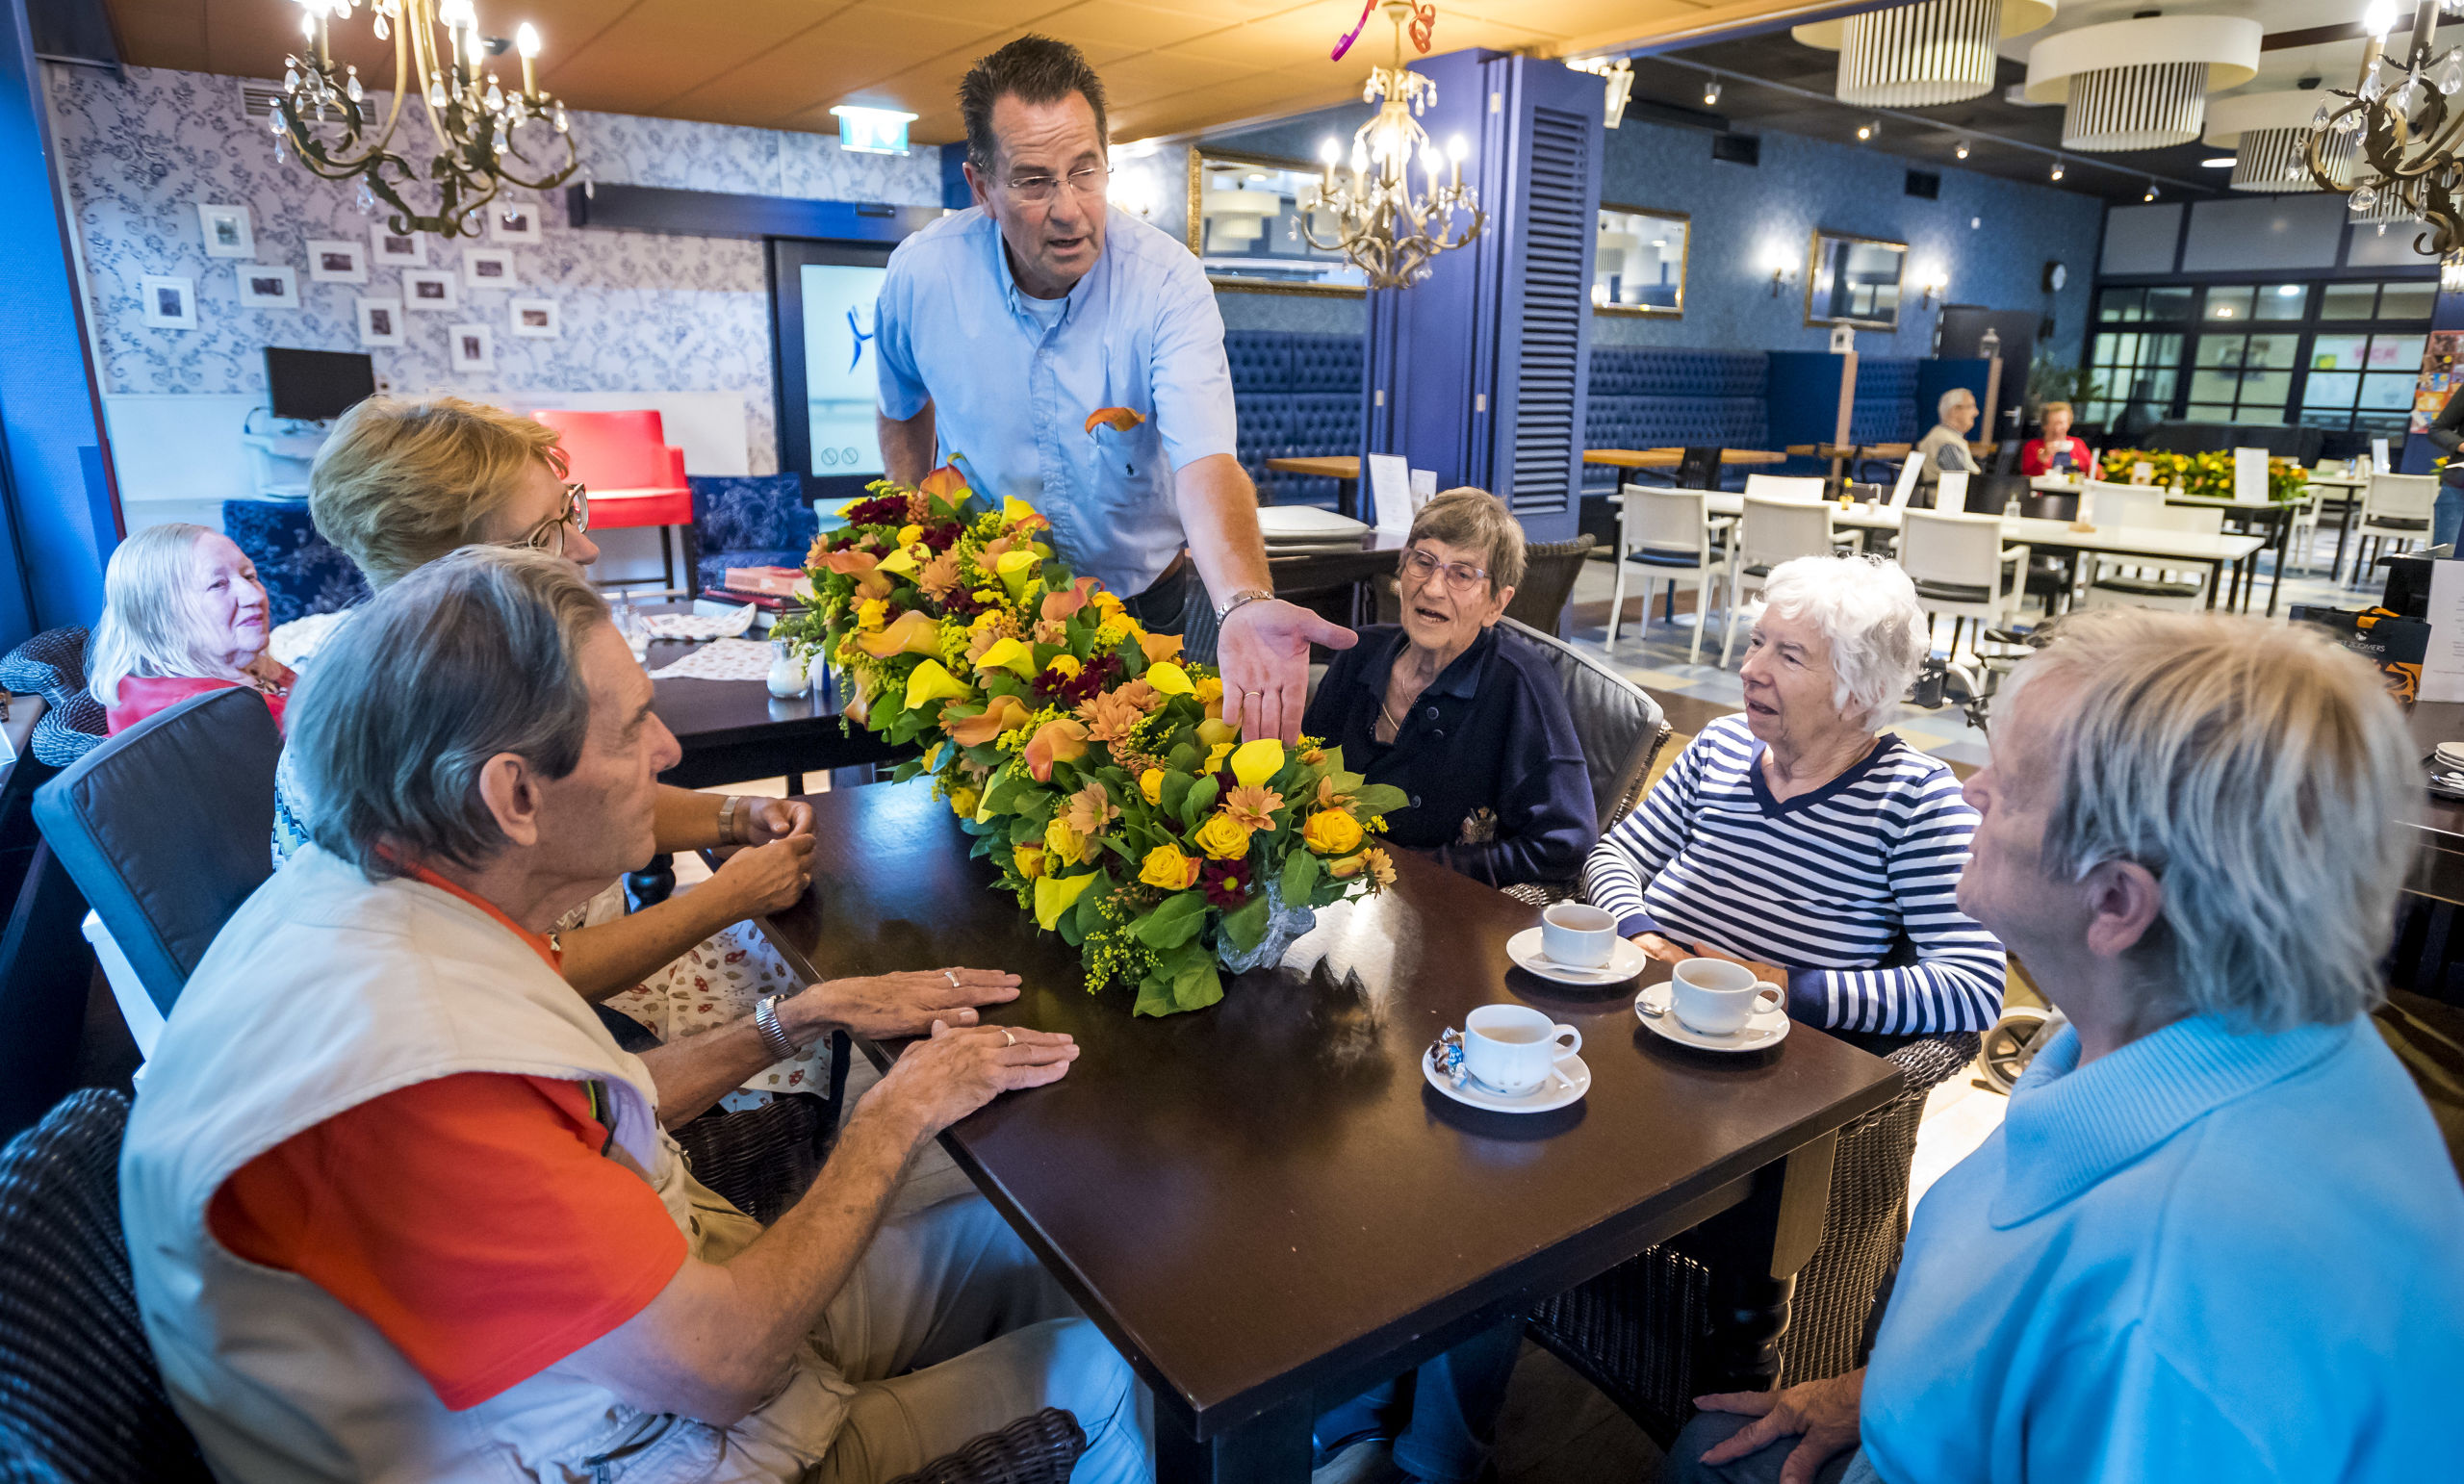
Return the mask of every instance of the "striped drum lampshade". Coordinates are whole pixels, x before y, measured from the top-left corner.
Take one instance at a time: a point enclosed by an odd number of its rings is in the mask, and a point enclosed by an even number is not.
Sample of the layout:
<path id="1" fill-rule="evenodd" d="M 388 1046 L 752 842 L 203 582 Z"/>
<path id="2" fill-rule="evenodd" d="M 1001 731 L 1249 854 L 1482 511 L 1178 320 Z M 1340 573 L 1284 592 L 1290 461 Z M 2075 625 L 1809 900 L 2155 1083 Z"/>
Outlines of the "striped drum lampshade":
<path id="1" fill-rule="evenodd" d="M 1835 95 L 1842 102 L 1861 107 L 1913 108 L 1939 106 L 1982 96 L 1994 89 L 1997 40 L 2040 29 L 2054 17 L 2056 0 L 1928 0 L 1915 4 L 1794 27 L 1791 36 L 1805 44 L 1840 53 Z"/>
<path id="2" fill-rule="evenodd" d="M 2024 92 L 2030 103 L 2066 103 L 2063 147 L 2081 152 L 2118 152 L 2169 147 L 2200 138 L 2208 93 L 2248 82 L 2256 74 L 2263 30 L 2255 18 L 2220 15 L 2163 15 L 2094 24 L 2046 37 L 2033 45 Z"/>

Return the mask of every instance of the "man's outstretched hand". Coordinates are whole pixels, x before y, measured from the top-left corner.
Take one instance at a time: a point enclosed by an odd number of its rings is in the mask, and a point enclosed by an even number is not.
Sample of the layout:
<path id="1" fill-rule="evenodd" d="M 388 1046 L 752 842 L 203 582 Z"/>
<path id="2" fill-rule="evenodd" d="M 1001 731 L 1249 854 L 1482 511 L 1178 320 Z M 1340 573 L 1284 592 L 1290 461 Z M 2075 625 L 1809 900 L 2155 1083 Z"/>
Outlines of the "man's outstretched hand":
<path id="1" fill-rule="evenodd" d="M 1306 704 L 1310 645 L 1346 650 L 1357 642 L 1357 634 L 1298 605 L 1278 600 L 1245 601 L 1225 620 L 1219 640 L 1219 665 L 1223 684 L 1223 718 L 1248 739 L 1277 738 L 1288 744 L 1296 742 Z"/>

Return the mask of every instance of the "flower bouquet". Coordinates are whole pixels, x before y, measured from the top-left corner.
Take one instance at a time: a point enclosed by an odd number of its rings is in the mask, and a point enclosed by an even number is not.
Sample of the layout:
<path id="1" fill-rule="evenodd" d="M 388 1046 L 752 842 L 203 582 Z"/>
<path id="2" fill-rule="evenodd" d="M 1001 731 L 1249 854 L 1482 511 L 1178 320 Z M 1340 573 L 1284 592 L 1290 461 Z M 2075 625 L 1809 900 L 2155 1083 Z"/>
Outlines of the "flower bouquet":
<path id="1" fill-rule="evenodd" d="M 1393 863 L 1373 838 L 1406 796 L 1345 769 L 1340 750 L 1264 739 L 1241 743 L 1221 714 L 1221 680 L 1212 668 L 1181 662 L 1179 638 L 1147 633 L 1097 581 L 1062 569 L 1046 538 L 1050 524 L 1021 500 L 988 509 L 954 467 L 940 468 L 912 490 L 883 480 L 840 512 L 848 524 L 817 540 L 807 559 L 815 597 L 773 633 L 836 664 L 847 717 L 894 741 L 922 743 L 925 756 L 901 766 L 900 780 L 927 772 L 1021 908 L 1082 953 L 1091 992 L 1116 982 L 1133 989 L 1138 1015 L 1202 1010 L 1223 996 L 1222 974 L 1273 963 L 1324 905 L 1389 885 Z"/>
<path id="2" fill-rule="evenodd" d="M 2236 475 L 2233 454 L 2220 451 L 2193 454 L 2117 448 L 2104 453 L 2099 460 L 2099 477 L 2115 483 L 2130 483 L 2136 464 L 2149 465 L 2154 486 L 2164 488 L 2179 486 L 2185 495 L 2224 499 L 2235 499 Z M 2307 475 L 2296 460 L 2272 456 L 2269 461 L 2269 499 L 2281 503 L 2302 499 L 2307 487 Z"/>

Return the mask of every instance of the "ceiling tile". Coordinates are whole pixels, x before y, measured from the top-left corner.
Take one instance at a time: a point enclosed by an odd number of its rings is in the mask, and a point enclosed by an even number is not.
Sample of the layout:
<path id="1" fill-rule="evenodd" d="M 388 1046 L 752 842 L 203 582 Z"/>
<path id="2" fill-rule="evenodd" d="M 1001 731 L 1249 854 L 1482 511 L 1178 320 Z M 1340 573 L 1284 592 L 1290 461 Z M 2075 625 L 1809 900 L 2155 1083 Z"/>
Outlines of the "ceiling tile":
<path id="1" fill-rule="evenodd" d="M 1130 51 L 1144 51 L 1179 42 L 1225 27 L 1226 17 L 1200 5 L 1172 9 L 1127 3 L 1123 0 L 1087 0 L 1044 18 L 1039 25 L 1050 27 L 1051 34 L 1085 44 L 1080 38 L 1098 38 Z"/>

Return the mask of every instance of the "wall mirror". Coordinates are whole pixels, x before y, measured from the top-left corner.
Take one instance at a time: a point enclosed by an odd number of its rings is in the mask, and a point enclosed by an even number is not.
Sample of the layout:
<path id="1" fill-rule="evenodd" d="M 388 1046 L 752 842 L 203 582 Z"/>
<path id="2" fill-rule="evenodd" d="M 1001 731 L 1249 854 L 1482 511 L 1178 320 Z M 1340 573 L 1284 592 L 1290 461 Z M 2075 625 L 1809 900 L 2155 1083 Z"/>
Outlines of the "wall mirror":
<path id="1" fill-rule="evenodd" d="M 1842 323 L 1888 329 L 1896 328 L 1901 296 L 1901 282 L 1908 249 L 1906 243 L 1816 230 L 1812 236 L 1807 277 L 1807 323 L 1815 325 Z"/>
<path id="2" fill-rule="evenodd" d="M 1604 202 L 1599 211 L 1597 248 L 1591 296 L 1596 313 L 1681 317 L 1691 220 L 1683 214 Z"/>
<path id="3" fill-rule="evenodd" d="M 1296 230 L 1305 191 L 1320 179 L 1321 168 L 1303 162 L 1214 152 L 1194 146 L 1189 154 L 1189 246 L 1200 259 L 1211 281 L 1226 287 L 1302 294 L 1365 294 L 1366 275 L 1338 253 L 1313 248 Z M 1320 210 L 1312 229 L 1325 242 L 1335 238 L 1333 215 Z"/>

